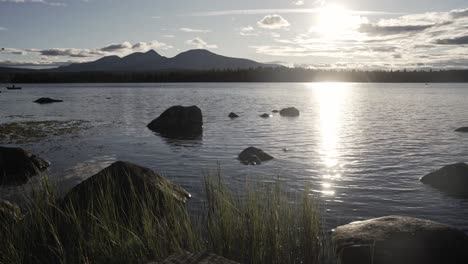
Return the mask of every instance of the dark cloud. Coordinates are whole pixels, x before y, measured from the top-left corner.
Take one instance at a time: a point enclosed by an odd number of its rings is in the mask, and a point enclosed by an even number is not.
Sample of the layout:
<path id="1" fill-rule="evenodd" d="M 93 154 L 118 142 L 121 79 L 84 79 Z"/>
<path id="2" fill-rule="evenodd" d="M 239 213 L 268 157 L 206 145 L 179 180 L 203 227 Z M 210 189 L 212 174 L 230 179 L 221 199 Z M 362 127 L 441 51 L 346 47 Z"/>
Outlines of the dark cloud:
<path id="1" fill-rule="evenodd" d="M 443 45 L 463 45 L 468 44 L 468 35 L 459 37 L 454 38 L 444 39 L 439 39 L 435 41 L 436 44 Z"/>
<path id="2" fill-rule="evenodd" d="M 89 52 L 77 49 L 65 49 L 53 48 L 55 49 L 35 50 L 31 50 L 29 51 L 34 51 L 39 53 L 40 55 L 45 56 L 49 56 L 53 57 L 57 56 L 61 56 L 76 57 L 81 58 L 94 56 L 95 55 Z"/>
<path id="3" fill-rule="evenodd" d="M 108 52 L 112 52 L 124 49 L 130 49 L 132 48 L 132 44 L 128 42 L 124 42 L 124 43 L 115 44 L 111 44 L 100 49 L 101 51 Z"/>
<path id="4" fill-rule="evenodd" d="M 423 31 L 434 26 L 434 24 L 426 25 L 402 25 L 388 26 L 384 26 L 373 24 L 362 24 L 359 29 L 359 31 L 363 33 L 367 33 L 373 35 L 391 35 L 400 34 Z"/>

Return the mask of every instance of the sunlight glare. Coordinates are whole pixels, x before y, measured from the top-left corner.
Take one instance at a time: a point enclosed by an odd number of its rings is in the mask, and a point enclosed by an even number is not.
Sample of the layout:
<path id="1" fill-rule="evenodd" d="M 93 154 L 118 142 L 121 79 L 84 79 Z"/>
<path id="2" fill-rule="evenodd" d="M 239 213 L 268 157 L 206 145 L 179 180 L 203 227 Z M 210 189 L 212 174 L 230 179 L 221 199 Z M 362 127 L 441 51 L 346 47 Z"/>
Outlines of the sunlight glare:
<path id="1" fill-rule="evenodd" d="M 353 15 L 351 11 L 340 6 L 335 5 L 322 8 L 318 14 L 317 20 L 315 25 L 309 31 L 319 33 L 322 37 L 329 38 L 337 38 L 344 34 L 348 34 L 353 32 L 358 29 L 361 24 L 368 22 L 367 19 L 358 15 Z"/>

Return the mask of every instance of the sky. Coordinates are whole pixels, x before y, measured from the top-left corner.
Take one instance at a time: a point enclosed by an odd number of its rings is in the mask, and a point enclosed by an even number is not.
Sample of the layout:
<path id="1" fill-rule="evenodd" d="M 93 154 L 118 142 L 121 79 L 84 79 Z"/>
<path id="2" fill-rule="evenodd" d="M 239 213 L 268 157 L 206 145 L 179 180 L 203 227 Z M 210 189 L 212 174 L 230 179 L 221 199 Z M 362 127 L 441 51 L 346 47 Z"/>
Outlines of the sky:
<path id="1" fill-rule="evenodd" d="M 416 69 L 435 68 L 439 69 L 468 68 L 468 0 L 256 0 L 165 0 L 0 0 L 0 66 L 13 67 L 51 67 L 78 62 L 92 61 L 105 56 L 113 55 L 124 56 L 134 52 L 143 52 L 153 49 L 163 56 L 172 57 L 186 50 L 201 48 L 226 56 L 252 59 L 260 62 L 277 63 L 292 67 L 303 67 L 321 69 Z"/>

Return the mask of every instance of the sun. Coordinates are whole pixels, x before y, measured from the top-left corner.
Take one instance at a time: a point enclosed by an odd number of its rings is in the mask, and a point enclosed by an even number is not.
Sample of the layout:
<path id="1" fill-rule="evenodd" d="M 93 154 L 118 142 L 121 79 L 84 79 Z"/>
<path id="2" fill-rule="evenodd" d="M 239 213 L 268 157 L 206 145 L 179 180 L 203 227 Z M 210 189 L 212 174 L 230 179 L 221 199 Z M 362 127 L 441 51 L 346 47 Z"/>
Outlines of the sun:
<path id="1" fill-rule="evenodd" d="M 341 6 L 335 5 L 329 6 L 320 9 L 316 18 L 315 25 L 311 29 L 311 31 L 318 33 L 323 37 L 335 38 L 355 32 L 362 23 L 365 23 L 366 19 L 358 15 L 353 14 L 353 12 Z"/>

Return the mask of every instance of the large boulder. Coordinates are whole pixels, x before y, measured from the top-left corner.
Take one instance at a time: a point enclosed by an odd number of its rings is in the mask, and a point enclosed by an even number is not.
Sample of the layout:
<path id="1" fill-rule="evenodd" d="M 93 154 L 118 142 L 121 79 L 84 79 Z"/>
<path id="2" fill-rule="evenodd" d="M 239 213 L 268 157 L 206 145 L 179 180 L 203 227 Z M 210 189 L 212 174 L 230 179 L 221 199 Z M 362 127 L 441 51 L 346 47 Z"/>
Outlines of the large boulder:
<path id="1" fill-rule="evenodd" d="M 171 138 L 195 138 L 202 134 L 203 119 L 202 112 L 197 106 L 192 106 L 186 107 L 178 105 L 180 106 L 173 106 L 164 111 L 159 117 L 150 122 L 147 126 L 148 128 L 165 136 Z"/>
<path id="2" fill-rule="evenodd" d="M 468 127 L 461 127 L 455 130 L 457 132 L 463 132 L 467 133 L 468 131 Z"/>
<path id="3" fill-rule="evenodd" d="M 58 102 L 63 102 L 63 100 L 59 100 L 46 97 L 41 97 L 43 98 L 40 98 L 34 101 L 35 103 L 42 104 L 48 104 Z"/>
<path id="4" fill-rule="evenodd" d="M 264 161 L 266 161 L 274 159 L 272 156 L 266 153 L 262 150 L 254 147 L 249 147 L 245 149 L 238 155 L 239 160 L 244 164 L 247 165 L 258 165 L 262 163 Z"/>
<path id="5" fill-rule="evenodd" d="M 433 187 L 451 194 L 459 196 L 468 196 L 468 165 L 464 163 L 458 163 L 445 166 L 440 169 L 430 173 L 424 176 L 419 180 L 424 183 L 433 186 Z"/>
<path id="6" fill-rule="evenodd" d="M 300 115 L 299 110 L 294 107 L 287 107 L 289 108 L 284 108 L 279 111 L 281 112 L 279 112 L 281 116 L 292 117 L 296 117 Z"/>
<path id="7" fill-rule="evenodd" d="M 190 194 L 182 188 L 161 176 L 150 169 L 127 162 L 121 161 L 117 161 L 79 184 L 70 190 L 64 197 L 62 202 L 66 205 L 70 204 L 79 210 L 85 210 L 97 208 L 107 201 L 112 201 L 112 203 L 122 209 L 122 212 L 136 211 L 135 207 L 146 201 L 142 201 L 149 197 L 156 199 L 159 204 L 158 208 L 162 209 L 166 206 L 165 202 L 172 202 L 183 203 L 190 198 Z"/>
<path id="8" fill-rule="evenodd" d="M 240 116 L 236 114 L 237 113 L 231 112 L 228 116 L 228 117 L 234 119 L 232 118 L 237 118 Z"/>
<path id="9" fill-rule="evenodd" d="M 432 221 L 403 216 L 387 216 L 384 217 L 350 223 L 336 228 L 333 237 L 339 262 L 343 264 L 357 263 L 362 264 L 396 264 L 419 264 L 468 263 L 468 236 L 456 228 Z"/>
<path id="10" fill-rule="evenodd" d="M 7 185 L 10 184 L 23 184 L 27 182 L 29 178 L 36 175 L 45 170 L 49 166 L 48 162 L 35 155 L 28 152 L 23 149 L 19 148 L 4 147 L 0 146 L 0 185 L 3 184 Z"/>

